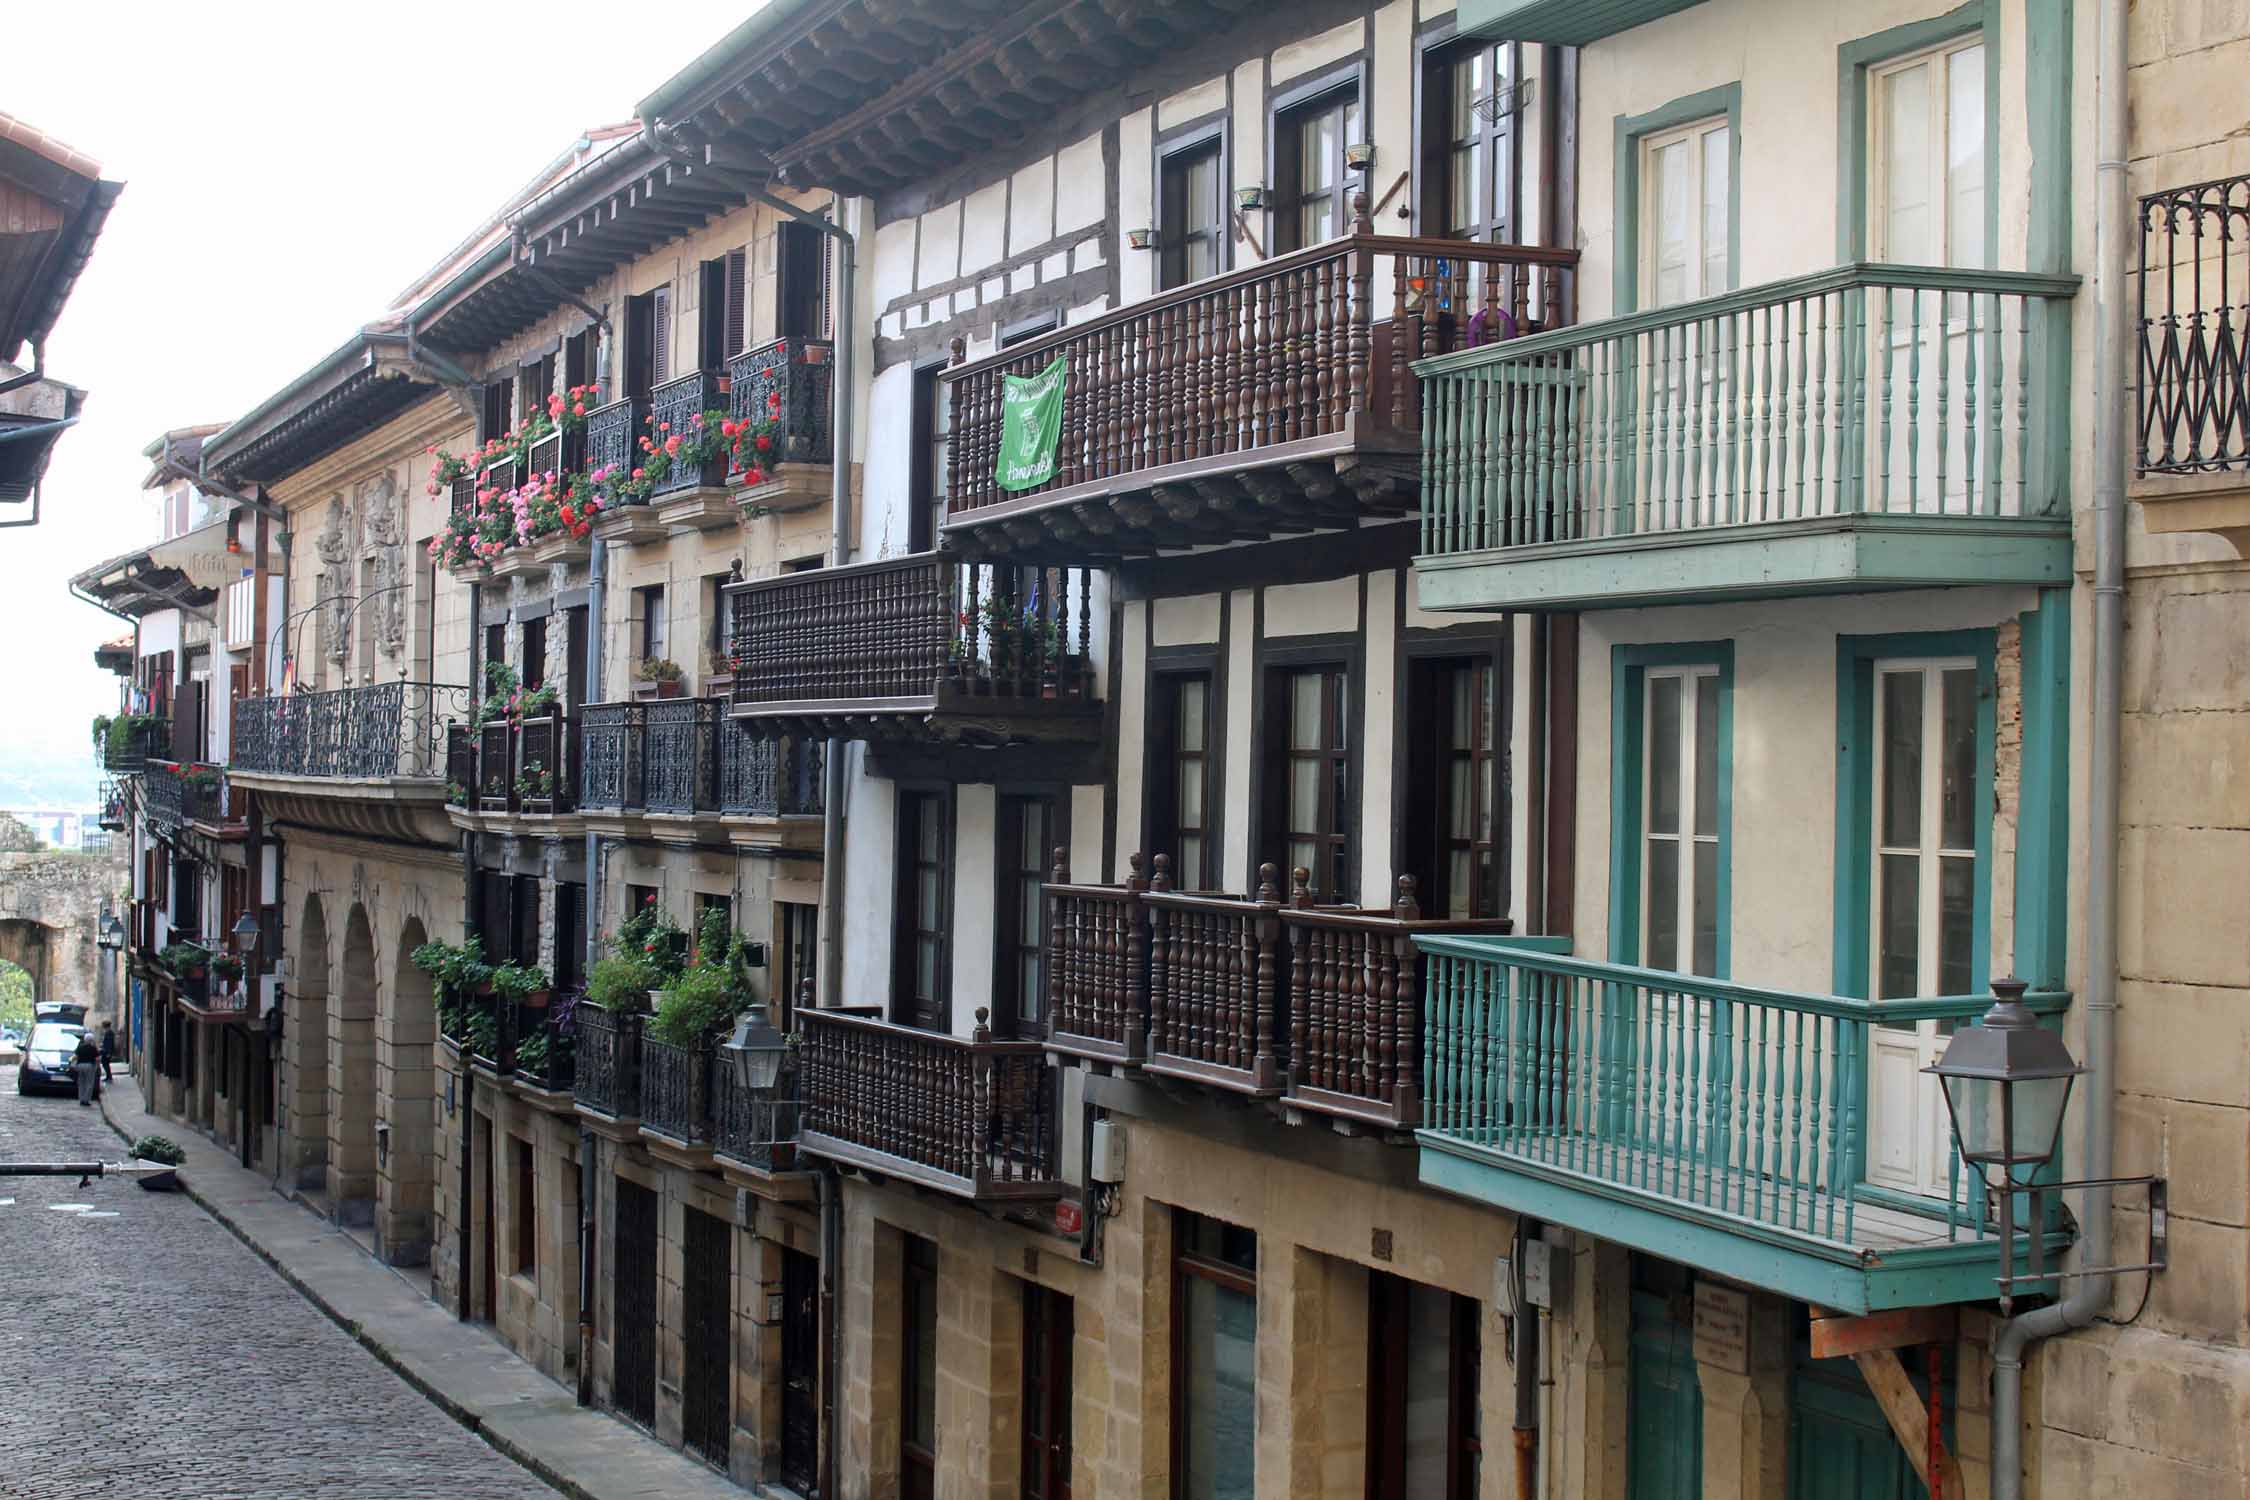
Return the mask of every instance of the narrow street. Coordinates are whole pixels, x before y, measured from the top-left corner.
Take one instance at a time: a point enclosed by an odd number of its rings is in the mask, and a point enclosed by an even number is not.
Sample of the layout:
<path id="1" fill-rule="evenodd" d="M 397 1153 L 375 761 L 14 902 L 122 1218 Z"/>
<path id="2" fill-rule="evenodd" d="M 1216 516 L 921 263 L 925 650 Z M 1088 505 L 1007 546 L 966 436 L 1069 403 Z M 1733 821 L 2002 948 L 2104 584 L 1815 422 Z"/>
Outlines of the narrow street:
<path id="1" fill-rule="evenodd" d="M 0 1362 L 12 1376 L 0 1405 L 0 1494 L 19 1500 L 133 1496 L 146 1500 L 296 1500 L 311 1495 L 389 1500 L 444 1494 L 448 1500 L 529 1500 L 554 1491 L 444 1415 L 313 1307 L 225 1228 L 183 1194 L 148 1193 L 124 1179 L 0 1178 L 0 1265 L 6 1266 L 9 1304 L 0 1319 Z M 62 1096 L 19 1096 L 11 1066 L 0 1069 L 0 1161 L 120 1157 L 124 1148 L 99 1113 Z"/>

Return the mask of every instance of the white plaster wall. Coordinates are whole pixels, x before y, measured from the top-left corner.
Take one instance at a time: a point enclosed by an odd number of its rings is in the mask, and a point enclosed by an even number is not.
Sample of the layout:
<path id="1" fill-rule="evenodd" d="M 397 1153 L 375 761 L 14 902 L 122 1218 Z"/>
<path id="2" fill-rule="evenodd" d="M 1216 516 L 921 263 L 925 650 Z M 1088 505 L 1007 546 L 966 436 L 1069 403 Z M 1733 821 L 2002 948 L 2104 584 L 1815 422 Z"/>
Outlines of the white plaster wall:
<path id="1" fill-rule="evenodd" d="M 846 767 L 848 811 L 845 823 L 846 866 L 843 913 L 824 913 L 823 921 L 841 921 L 844 938 L 842 994 L 836 997 L 821 996 L 822 1003 L 885 1003 L 891 994 L 892 928 L 884 916 L 893 911 L 897 804 L 895 783 L 865 776 L 862 747 L 854 746 Z"/>
<path id="2" fill-rule="evenodd" d="M 1394 776 L 1398 775 L 1395 714 L 1398 686 L 1392 667 L 1399 642 L 1395 611 L 1398 575 L 1387 571 L 1366 576 L 1366 625 L 1363 646 L 1367 668 L 1363 674 L 1364 728 L 1360 746 L 1361 829 L 1382 834 L 1360 839 L 1359 903 L 1365 907 L 1385 907 L 1390 903 L 1394 875 L 1392 797 Z M 1336 893 L 1321 893 L 1333 901 Z"/>
<path id="3" fill-rule="evenodd" d="M 1127 858 L 1139 841 L 1145 795 L 1143 757 L 1130 749 L 1147 743 L 1147 708 L 1144 689 L 1149 637 L 1148 610 L 1145 606 L 1126 608 L 1122 613 L 1123 638 L 1118 652 L 1122 671 L 1114 689 L 1118 704 L 1117 817 L 1118 843 L 1109 878 L 1114 881 L 1125 878 Z"/>
<path id="4" fill-rule="evenodd" d="M 1257 689 L 1253 667 L 1258 630 L 1256 591 L 1242 588 L 1230 594 L 1231 627 L 1229 659 L 1227 664 L 1225 713 L 1227 757 L 1223 773 L 1222 834 L 1224 857 L 1217 876 L 1223 888 L 1244 879 L 1252 869 L 1251 825 L 1254 806 L 1250 754 L 1250 728 L 1256 711 Z"/>
<path id="5" fill-rule="evenodd" d="M 1265 632 L 1270 637 L 1318 634 L 1356 630 L 1358 619 L 1359 580 L 1354 576 L 1312 583 L 1284 584 L 1268 588 L 1265 593 Z"/>
<path id="6" fill-rule="evenodd" d="M 1215 643 L 1220 637 L 1220 595 L 1199 595 L 1155 600 L 1153 604 L 1155 616 L 1154 645 L 1161 646 Z"/>
<path id="7" fill-rule="evenodd" d="M 1581 616 L 1579 761 L 1575 948 L 1584 955 L 1606 956 L 1609 932 L 1612 647 L 1622 644 L 1733 641 L 1734 655 L 1731 947 L 1731 977 L 1745 983 L 1828 993 L 1833 985 L 1838 637 L 1994 627 L 2011 620 L 2037 602 L 2032 589 L 1967 589 L 1733 605 L 1587 613 Z M 1996 912 L 2012 903 L 2012 891 L 1993 891 Z"/>
<path id="8" fill-rule="evenodd" d="M 997 791 L 992 785 L 964 785 L 957 788 L 952 911 L 952 1030 L 965 1038 L 975 1030 L 975 1010 L 991 1005 L 994 981 L 994 948 L 992 937 L 998 930 L 996 913 Z"/>

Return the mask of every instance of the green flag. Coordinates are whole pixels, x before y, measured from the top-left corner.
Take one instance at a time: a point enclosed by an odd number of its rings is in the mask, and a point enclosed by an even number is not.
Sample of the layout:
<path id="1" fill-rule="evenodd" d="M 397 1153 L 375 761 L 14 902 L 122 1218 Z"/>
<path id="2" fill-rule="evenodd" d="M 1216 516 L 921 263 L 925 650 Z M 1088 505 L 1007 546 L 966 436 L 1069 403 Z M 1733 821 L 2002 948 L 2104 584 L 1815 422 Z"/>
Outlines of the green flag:
<path id="1" fill-rule="evenodd" d="M 1040 374 L 1028 377 L 1003 376 L 1003 430 L 994 474 L 999 487 L 1013 491 L 1031 489 L 1049 481 L 1055 475 L 1066 373 L 1066 357 L 1059 355 Z"/>

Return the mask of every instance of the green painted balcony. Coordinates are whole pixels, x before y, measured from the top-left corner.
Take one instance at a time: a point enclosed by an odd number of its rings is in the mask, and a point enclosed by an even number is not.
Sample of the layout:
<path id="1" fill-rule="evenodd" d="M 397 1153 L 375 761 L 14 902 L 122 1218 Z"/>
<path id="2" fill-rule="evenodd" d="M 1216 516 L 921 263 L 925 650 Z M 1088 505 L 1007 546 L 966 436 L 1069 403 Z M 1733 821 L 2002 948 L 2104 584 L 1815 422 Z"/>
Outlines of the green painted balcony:
<path id="1" fill-rule="evenodd" d="M 1499 39 L 1584 46 L 1698 4 L 1701 0 L 1462 0 L 1457 19 L 1461 35 L 1484 35 Z"/>
<path id="2" fill-rule="evenodd" d="M 1429 609 L 1573 610 L 1988 584 L 2060 585 L 2070 578 L 2068 313 L 2078 282 L 2069 276 L 1854 263 L 1820 273 L 1423 360 L 1422 528 L 1416 564 L 1420 604 Z"/>
<path id="3" fill-rule="evenodd" d="M 1983 1187 L 1950 1150 L 1943 1195 L 1924 1198 L 1866 1181 L 1870 1140 L 1867 1078 L 1874 1028 L 1974 1019 L 1992 1003 L 1988 995 L 1877 1001 L 1769 989 L 1568 956 L 1568 938 L 1478 938 L 1417 936 L 1427 967 L 1420 1173 L 1423 1183 L 1815 1303 L 1852 1312 L 1983 1300 L 1996 1295 L 2000 1243 Z M 2059 1015 L 2069 996 L 2033 993 L 2026 1002 L 2043 1015 Z M 2028 1268 L 2031 1238 L 2019 1232 L 2014 1255 Z M 2066 1242 L 2050 1233 L 2050 1255 Z"/>

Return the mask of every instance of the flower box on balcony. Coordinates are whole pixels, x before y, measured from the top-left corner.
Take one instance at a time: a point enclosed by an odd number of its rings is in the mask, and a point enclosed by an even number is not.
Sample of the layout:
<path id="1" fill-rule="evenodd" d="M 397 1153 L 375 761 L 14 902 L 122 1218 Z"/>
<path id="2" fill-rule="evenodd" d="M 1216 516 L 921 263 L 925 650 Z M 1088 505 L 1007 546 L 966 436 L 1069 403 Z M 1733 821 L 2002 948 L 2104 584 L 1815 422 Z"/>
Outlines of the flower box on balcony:
<path id="1" fill-rule="evenodd" d="M 658 496 L 652 501 L 658 517 L 673 534 L 713 530 L 738 524 L 740 516 L 723 479 L 717 485 L 703 485 Z"/>
<path id="2" fill-rule="evenodd" d="M 594 521 L 594 536 L 613 544 L 632 544 L 663 540 L 670 536 L 671 530 L 654 506 L 646 504 L 619 504 L 605 509 Z"/>
<path id="3" fill-rule="evenodd" d="M 533 542 L 524 550 L 532 560 L 541 566 L 550 566 L 557 563 L 572 564 L 584 564 L 591 559 L 591 538 L 574 536 L 569 531 L 558 531 Z"/>

